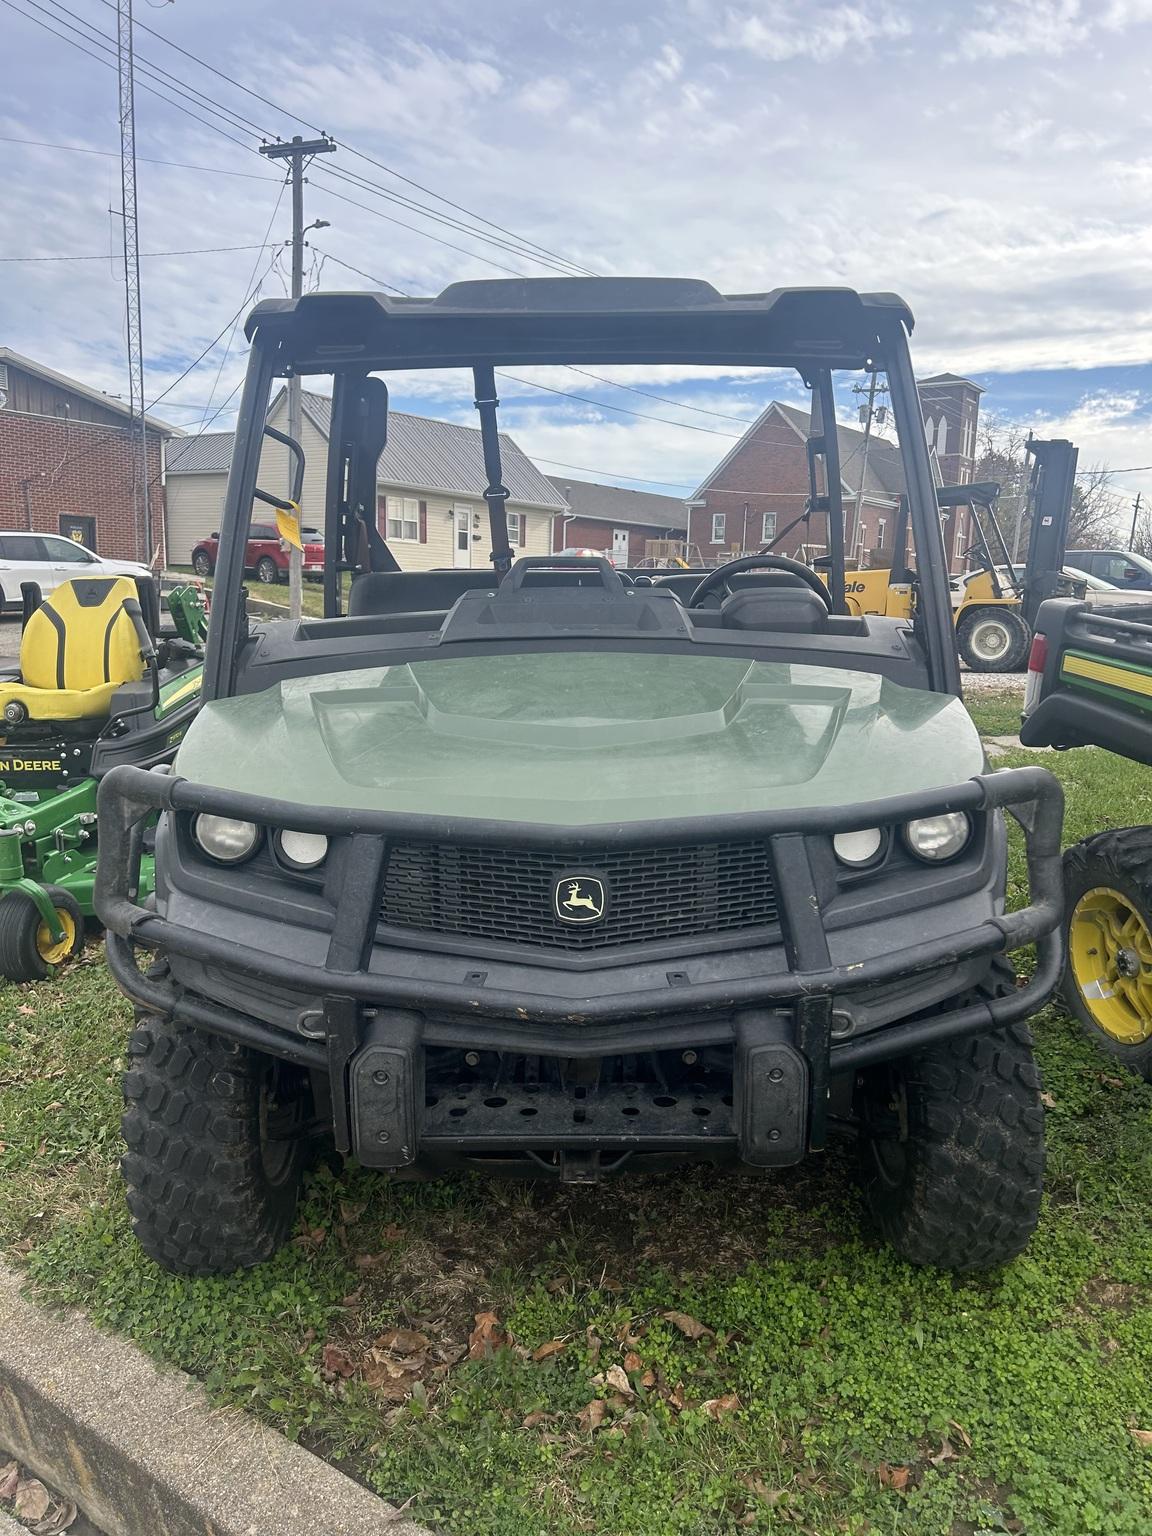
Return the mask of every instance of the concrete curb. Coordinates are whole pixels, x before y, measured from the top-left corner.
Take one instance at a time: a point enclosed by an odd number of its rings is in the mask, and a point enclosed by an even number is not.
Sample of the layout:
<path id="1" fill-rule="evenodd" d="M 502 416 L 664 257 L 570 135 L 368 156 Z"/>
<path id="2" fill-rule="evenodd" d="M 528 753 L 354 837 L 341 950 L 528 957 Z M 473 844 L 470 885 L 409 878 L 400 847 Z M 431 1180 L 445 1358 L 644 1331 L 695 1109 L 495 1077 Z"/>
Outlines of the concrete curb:
<path id="1" fill-rule="evenodd" d="M 0 1265 L 0 1447 L 76 1504 L 108 1536 L 311 1536 L 431 1536 L 386 1503 L 315 1456 L 239 1412 L 213 1407 L 200 1387 L 182 1372 L 158 1367 L 131 1344 L 100 1332 L 79 1313 L 49 1313 L 21 1296 L 18 1276 Z"/>

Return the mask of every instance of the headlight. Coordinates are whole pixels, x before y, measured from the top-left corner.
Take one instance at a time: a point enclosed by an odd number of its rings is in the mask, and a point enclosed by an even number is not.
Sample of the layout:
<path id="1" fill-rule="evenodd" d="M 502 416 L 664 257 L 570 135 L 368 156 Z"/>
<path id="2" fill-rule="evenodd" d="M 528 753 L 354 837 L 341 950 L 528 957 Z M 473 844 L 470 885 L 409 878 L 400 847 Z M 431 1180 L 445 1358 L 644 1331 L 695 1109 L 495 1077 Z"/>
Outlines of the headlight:
<path id="1" fill-rule="evenodd" d="M 833 838 L 833 848 L 836 856 L 842 863 L 851 867 L 857 867 L 869 864 L 874 860 L 880 851 L 883 839 L 880 828 L 868 828 L 860 830 L 838 833 Z"/>
<path id="2" fill-rule="evenodd" d="M 227 864 L 239 863 L 249 857 L 255 850 L 262 834 L 257 824 L 242 820 L 209 814 L 199 814 L 193 824 L 193 835 L 200 848 L 216 861 Z"/>
<path id="3" fill-rule="evenodd" d="M 930 862 L 941 862 L 953 858 L 963 850 L 971 836 L 972 826 L 966 813 L 954 812 L 913 820 L 905 825 L 904 834 L 908 847 L 917 857 Z"/>
<path id="4" fill-rule="evenodd" d="M 278 833 L 276 839 L 277 850 L 284 862 L 294 869 L 301 870 L 314 869 L 322 863 L 328 852 L 328 838 L 324 834 L 303 832 L 286 828 Z"/>

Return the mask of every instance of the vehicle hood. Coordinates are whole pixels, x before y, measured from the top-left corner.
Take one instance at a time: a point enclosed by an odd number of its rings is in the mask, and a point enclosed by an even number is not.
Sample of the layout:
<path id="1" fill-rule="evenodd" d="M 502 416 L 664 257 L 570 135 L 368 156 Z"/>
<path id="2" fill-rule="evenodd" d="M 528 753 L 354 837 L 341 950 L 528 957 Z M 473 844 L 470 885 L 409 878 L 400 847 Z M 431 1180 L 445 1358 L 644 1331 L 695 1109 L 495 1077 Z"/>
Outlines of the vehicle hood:
<path id="1" fill-rule="evenodd" d="M 180 747 L 174 771 L 197 783 L 323 806 L 572 825 L 844 804 L 956 784 L 983 770 L 979 737 L 960 700 L 904 687 L 863 672 L 726 658 L 568 652 L 455 658 L 286 680 L 267 691 L 205 704 Z"/>
<path id="2" fill-rule="evenodd" d="M 100 557 L 102 573 L 112 575 L 125 575 L 137 579 L 151 579 L 153 574 L 149 567 L 141 563 L 110 559 Z"/>

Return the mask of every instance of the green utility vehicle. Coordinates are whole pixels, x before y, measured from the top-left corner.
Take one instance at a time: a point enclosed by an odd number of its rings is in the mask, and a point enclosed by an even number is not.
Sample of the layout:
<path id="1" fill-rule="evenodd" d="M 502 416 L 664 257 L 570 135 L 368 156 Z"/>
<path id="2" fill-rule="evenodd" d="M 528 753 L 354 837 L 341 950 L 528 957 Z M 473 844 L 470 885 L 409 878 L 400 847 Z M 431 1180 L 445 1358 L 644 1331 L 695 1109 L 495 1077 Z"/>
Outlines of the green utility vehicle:
<path id="1" fill-rule="evenodd" d="M 1152 1082 L 1152 825 L 1107 829 L 1068 848 L 1064 860 L 1066 953 L 1063 993 L 1067 1006 L 1099 1048 Z M 1092 607 L 1066 599 L 1046 602 L 1039 611 L 1030 659 L 1021 741 L 1026 746 L 1100 747 L 1152 767 L 1152 596 L 1147 603 Z"/>
<path id="2" fill-rule="evenodd" d="M 34 582 L 23 586 L 24 614 L 18 665 L 0 671 L 0 975 L 17 983 L 43 979 L 83 946 L 85 920 L 94 916 L 93 893 L 98 843 L 97 784 L 108 768 L 126 762 L 145 768 L 170 760 L 199 703 L 206 611 L 201 590 L 191 586 L 177 587 L 165 598 L 174 626 L 162 634 L 156 585 L 124 577 L 71 578 L 44 600 Z M 152 859 L 146 855 L 140 861 L 139 892 L 151 893 Z"/>
<path id="3" fill-rule="evenodd" d="M 1039 1215 L 1043 1114 L 1026 1018 L 1047 999 L 1059 976 L 1060 787 L 1039 767 L 991 773 L 963 704 L 939 516 L 907 341 L 912 315 L 894 295 L 795 289 L 730 296 L 692 280 L 549 279 L 458 283 L 433 300 L 328 293 L 260 304 L 247 323 L 252 346 L 221 533 L 201 710 L 168 773 L 121 766 L 103 779 L 97 902 L 116 979 L 140 1010 L 125 1081 L 124 1172 L 137 1233 L 149 1254 L 174 1271 L 211 1274 L 261 1262 L 290 1236 L 301 1171 L 317 1138 L 396 1178 L 456 1167 L 590 1184 L 611 1173 L 711 1159 L 767 1170 L 796 1163 L 838 1133 L 855 1138 L 867 1199 L 881 1231 L 911 1261 L 967 1270 L 1000 1263 L 1023 1249 Z M 494 369 L 556 364 L 724 364 L 797 370 L 812 393 L 813 428 L 802 453 L 830 553 L 823 577 L 787 557 L 753 554 L 711 571 L 624 578 L 601 558 L 515 557 L 508 538 Z M 491 566 L 404 573 L 377 527 L 377 467 L 388 429 L 387 370 L 470 368 L 481 432 L 470 469 L 491 516 Z M 291 374 L 333 375 L 322 618 L 254 623 L 245 610 L 243 561 L 264 422 L 272 381 Z M 918 586 L 915 615 L 897 619 L 848 612 L 833 370 L 885 370 L 900 437 Z M 1005 810 L 1025 826 L 1030 904 L 1006 912 Z M 138 827 L 157 814 L 155 897 L 139 899 Z M 1038 965 L 1019 988 L 1007 952 L 1034 941 Z"/>

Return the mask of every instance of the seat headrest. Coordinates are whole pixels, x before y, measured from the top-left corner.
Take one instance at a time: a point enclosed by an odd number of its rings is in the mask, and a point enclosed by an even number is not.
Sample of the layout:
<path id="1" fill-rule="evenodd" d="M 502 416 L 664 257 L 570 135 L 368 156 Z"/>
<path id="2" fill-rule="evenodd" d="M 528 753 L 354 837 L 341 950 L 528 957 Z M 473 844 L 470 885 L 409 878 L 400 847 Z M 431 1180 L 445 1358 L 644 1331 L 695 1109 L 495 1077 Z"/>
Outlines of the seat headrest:
<path id="1" fill-rule="evenodd" d="M 782 586 L 768 589 L 737 591 L 724 601 L 720 609 L 723 627 L 732 629 L 816 633 L 827 631 L 829 613 L 826 606 L 814 591 L 799 584 L 795 586 Z"/>

